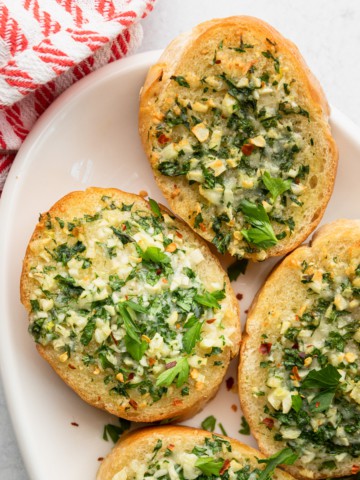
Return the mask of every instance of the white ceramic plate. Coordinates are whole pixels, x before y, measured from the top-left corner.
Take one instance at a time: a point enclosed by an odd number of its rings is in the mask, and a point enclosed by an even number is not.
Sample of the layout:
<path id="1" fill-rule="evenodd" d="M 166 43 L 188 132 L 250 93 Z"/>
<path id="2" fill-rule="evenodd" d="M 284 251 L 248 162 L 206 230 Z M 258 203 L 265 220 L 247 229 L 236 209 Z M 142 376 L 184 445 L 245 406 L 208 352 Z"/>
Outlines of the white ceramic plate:
<path id="1" fill-rule="evenodd" d="M 27 318 L 19 299 L 19 280 L 25 249 L 40 212 L 46 211 L 54 202 L 68 192 L 89 186 L 116 187 L 135 193 L 145 189 L 151 196 L 165 203 L 156 185 L 140 144 L 137 128 L 138 94 L 149 66 L 158 59 L 160 52 L 150 52 L 113 63 L 92 74 L 72 87 L 56 101 L 40 119 L 20 150 L 6 184 L 1 203 L 0 256 L 0 295 L 1 315 L 0 348 L 2 375 L 9 408 L 19 443 L 30 477 L 35 480 L 65 480 L 94 479 L 99 465 L 98 457 L 104 457 L 113 445 L 101 439 L 105 423 L 117 423 L 117 419 L 86 404 L 62 382 L 37 353 L 32 339 L 27 332 Z M 339 169 L 334 193 L 325 215 L 323 223 L 341 217 L 359 218 L 360 130 L 335 109 L 332 116 L 332 127 L 340 152 Z M 185 424 L 198 427 L 204 418 L 212 414 L 220 421 L 229 435 L 255 446 L 255 442 L 251 437 L 238 434 L 241 418 L 236 390 L 228 391 L 224 384 L 215 399 L 208 404 L 205 409 Z M 233 286 L 236 293 L 242 293 L 244 297 L 241 303 L 242 318 L 257 290 L 275 262 L 269 261 L 263 264 L 252 264 Z M 236 359 L 225 378 L 233 377 L 236 383 Z"/>

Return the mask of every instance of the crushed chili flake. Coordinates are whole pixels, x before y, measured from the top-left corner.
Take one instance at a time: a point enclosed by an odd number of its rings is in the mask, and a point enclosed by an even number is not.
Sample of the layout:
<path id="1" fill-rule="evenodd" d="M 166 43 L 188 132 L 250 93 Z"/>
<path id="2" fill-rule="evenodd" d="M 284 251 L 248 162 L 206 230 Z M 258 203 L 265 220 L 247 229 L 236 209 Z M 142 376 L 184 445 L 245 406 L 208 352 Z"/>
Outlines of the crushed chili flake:
<path id="1" fill-rule="evenodd" d="M 274 420 L 271 418 L 264 418 L 262 421 L 263 424 L 266 425 L 267 428 L 272 429 L 274 425 Z"/>
<path id="2" fill-rule="evenodd" d="M 247 309 L 243 312 L 246 314 L 248 314 L 249 310 Z"/>
<path id="3" fill-rule="evenodd" d="M 165 364 L 165 369 L 167 369 L 165 370 L 170 369 L 176 366 L 177 362 L 175 361 L 171 361 L 173 362 L 168 362 L 170 363 Z"/>
<path id="4" fill-rule="evenodd" d="M 250 144 L 244 144 L 241 148 L 242 153 L 247 156 L 251 155 L 254 149 L 254 145 Z"/>
<path id="5" fill-rule="evenodd" d="M 164 134 L 161 134 L 158 139 L 159 144 L 164 144 L 169 142 L 170 140 L 171 139 Z"/>
<path id="6" fill-rule="evenodd" d="M 204 223 L 201 222 L 199 225 L 199 226 L 202 231 L 206 231 L 206 227 Z"/>
<path id="7" fill-rule="evenodd" d="M 221 59 L 220 61 L 219 59 L 215 61 L 215 64 L 221 64 Z"/>
<path id="8" fill-rule="evenodd" d="M 290 377 L 295 380 L 301 380 L 301 378 L 298 372 L 298 368 L 297 366 L 293 366 L 292 370 L 292 374 L 294 374 Z"/>
<path id="9" fill-rule="evenodd" d="M 160 275 L 162 273 L 162 269 L 160 268 L 156 270 L 156 275 Z"/>
<path id="10" fill-rule="evenodd" d="M 104 457 L 98 457 L 98 459 L 97 460 L 101 462 L 104 460 Z"/>
<path id="11" fill-rule="evenodd" d="M 237 412 L 238 408 L 237 405 L 233 404 L 232 406 L 231 404 L 231 409 L 235 412 Z"/>
<path id="12" fill-rule="evenodd" d="M 239 293 L 238 294 L 237 292 L 236 297 L 238 300 L 242 300 L 243 298 L 243 294 Z"/>
<path id="13" fill-rule="evenodd" d="M 298 343 L 294 343 L 292 346 L 292 349 L 299 350 L 299 344 Z"/>
<path id="14" fill-rule="evenodd" d="M 116 346 L 117 345 L 118 345 L 119 342 L 118 342 L 114 336 L 113 332 L 111 332 L 111 336 Z"/>
<path id="15" fill-rule="evenodd" d="M 126 228 L 126 224 L 123 224 L 121 227 L 123 231 L 125 231 L 127 227 Z"/>
<path id="16" fill-rule="evenodd" d="M 68 366 L 69 368 L 74 370 L 75 369 L 77 368 L 73 365 L 72 364 L 68 364 Z"/>
<path id="17" fill-rule="evenodd" d="M 79 426 L 79 424 L 75 422 L 71 422 L 71 425 L 77 427 Z"/>
<path id="18" fill-rule="evenodd" d="M 319 408 L 320 406 L 320 402 L 316 402 L 315 405 L 316 408 Z"/>
<path id="19" fill-rule="evenodd" d="M 150 366 L 152 366 L 156 363 L 156 359 L 151 357 L 151 358 L 148 359 L 148 362 Z"/>
<path id="20" fill-rule="evenodd" d="M 176 236 L 179 238 L 183 238 L 183 236 L 180 232 L 176 231 L 175 232 Z"/>
<path id="21" fill-rule="evenodd" d="M 132 380 L 135 376 L 135 373 L 131 372 L 131 374 L 130 372 L 127 378 L 128 381 Z"/>
<path id="22" fill-rule="evenodd" d="M 351 470 L 351 474 L 355 475 L 357 473 L 360 471 L 360 466 L 356 465 L 353 465 Z"/>
<path id="23" fill-rule="evenodd" d="M 224 462 L 224 463 L 219 473 L 220 475 L 220 476 L 224 474 L 226 470 L 230 467 L 230 460 L 228 459 L 227 458 Z"/>
<path id="24" fill-rule="evenodd" d="M 271 350 L 272 344 L 267 342 L 266 343 L 262 343 L 259 348 L 259 352 L 263 354 L 269 354 Z"/>
<path id="25" fill-rule="evenodd" d="M 211 324 L 214 322 L 215 322 L 216 319 L 214 318 L 207 320 L 206 323 Z"/>
<path id="26" fill-rule="evenodd" d="M 174 406 L 177 406 L 182 404 L 183 402 L 181 399 L 175 398 L 172 403 L 173 403 Z"/>
<path id="27" fill-rule="evenodd" d="M 133 399 L 131 399 L 130 398 L 129 403 L 136 411 L 138 407 L 138 406 L 137 402 Z"/>
<path id="28" fill-rule="evenodd" d="M 232 377 L 230 377 L 226 379 L 226 386 L 227 390 L 229 390 L 230 391 L 234 385 L 234 378 Z"/>

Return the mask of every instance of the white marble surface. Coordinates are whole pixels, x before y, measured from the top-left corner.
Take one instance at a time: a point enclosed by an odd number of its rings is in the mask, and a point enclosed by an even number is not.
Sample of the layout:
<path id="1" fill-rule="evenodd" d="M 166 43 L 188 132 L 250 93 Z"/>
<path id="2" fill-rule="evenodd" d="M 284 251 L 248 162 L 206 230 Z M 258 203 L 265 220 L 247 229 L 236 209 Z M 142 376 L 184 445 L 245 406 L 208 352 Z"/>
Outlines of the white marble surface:
<path id="1" fill-rule="evenodd" d="M 143 21 L 144 39 L 140 51 L 163 48 L 175 36 L 202 21 L 216 17 L 243 14 L 257 16 L 269 22 L 281 32 L 297 44 L 310 67 L 319 79 L 330 102 L 338 108 L 360 126 L 359 112 L 360 108 L 360 64 L 359 60 L 360 38 L 360 0 L 201 0 L 159 0 L 151 16 Z M 8 414 L 2 386 L 0 381 L 0 480 L 29 480 L 23 464 Z"/>

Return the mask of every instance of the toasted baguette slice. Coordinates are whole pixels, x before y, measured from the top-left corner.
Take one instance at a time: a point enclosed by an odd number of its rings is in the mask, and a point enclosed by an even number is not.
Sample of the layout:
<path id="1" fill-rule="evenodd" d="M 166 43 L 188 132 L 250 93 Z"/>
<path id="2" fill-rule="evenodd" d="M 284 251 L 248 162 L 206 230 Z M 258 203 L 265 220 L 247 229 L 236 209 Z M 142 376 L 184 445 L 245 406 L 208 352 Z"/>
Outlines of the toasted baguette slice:
<path id="1" fill-rule="evenodd" d="M 227 278 L 218 261 L 210 252 L 204 241 L 198 238 L 189 227 L 153 202 L 152 207 L 141 197 L 114 189 L 89 188 L 85 191 L 73 192 L 61 199 L 46 213 L 42 215 L 31 239 L 26 253 L 21 280 L 21 299 L 30 316 L 29 330 L 37 343 L 38 351 L 71 388 L 88 403 L 129 420 L 148 422 L 192 414 L 215 394 L 223 378 L 230 360 L 238 351 L 240 336 L 238 303 Z"/>
<path id="2" fill-rule="evenodd" d="M 173 426 L 150 428 L 136 431 L 119 440 L 115 447 L 102 463 L 98 472 L 97 480 L 133 480 L 147 476 L 154 478 L 150 472 L 158 472 L 157 468 L 164 471 L 165 478 L 182 478 L 194 480 L 201 477 L 215 475 L 210 478 L 238 478 L 245 480 L 257 478 L 265 464 L 259 463 L 257 459 L 263 457 L 258 451 L 236 440 L 202 430 L 185 427 Z M 277 480 L 290 480 L 294 477 L 276 468 L 274 475 L 269 475 L 268 479 L 272 477 Z M 194 465 L 200 458 L 203 465 L 201 469 Z M 182 472 L 183 476 L 177 477 L 175 472 Z M 207 469 L 212 470 L 210 473 L 206 473 Z"/>
<path id="3" fill-rule="evenodd" d="M 250 17 L 230 17 L 206 22 L 179 36 L 167 48 L 157 63 L 149 71 L 140 98 L 139 129 L 143 145 L 157 181 L 172 209 L 203 237 L 216 245 L 219 252 L 259 260 L 285 254 L 299 245 L 315 229 L 323 214 L 333 189 L 337 165 L 337 151 L 328 122 L 329 109 L 321 87 L 308 68 L 295 45 L 281 36 L 277 31 L 263 21 Z"/>
<path id="4" fill-rule="evenodd" d="M 360 310 L 359 306 L 360 268 L 360 220 L 339 220 L 322 227 L 315 235 L 311 246 L 302 246 L 286 257 L 269 277 L 255 299 L 250 310 L 246 327 L 246 333 L 242 346 L 239 373 L 239 390 L 242 408 L 257 440 L 261 451 L 268 455 L 287 445 L 299 452 L 300 457 L 293 466 L 286 467 L 289 472 L 300 478 L 324 478 L 354 474 L 360 470 L 360 430 L 358 424 L 360 416 L 360 386 L 359 375 L 360 343 Z"/>

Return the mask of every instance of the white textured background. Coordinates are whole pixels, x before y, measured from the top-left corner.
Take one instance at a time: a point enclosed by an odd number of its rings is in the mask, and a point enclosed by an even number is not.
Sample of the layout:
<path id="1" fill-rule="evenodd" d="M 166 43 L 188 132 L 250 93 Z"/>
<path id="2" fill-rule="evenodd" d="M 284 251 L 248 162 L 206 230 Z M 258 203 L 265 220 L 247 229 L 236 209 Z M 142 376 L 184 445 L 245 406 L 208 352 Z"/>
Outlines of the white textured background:
<path id="1" fill-rule="evenodd" d="M 160 0 L 151 16 L 143 21 L 144 35 L 141 51 L 163 48 L 178 34 L 205 20 L 218 17 L 241 14 L 252 15 L 264 19 L 297 44 L 310 67 L 321 82 L 329 101 L 360 126 L 360 5 L 360 0 L 180 0 Z M 3 390 L 0 382 L 0 480 L 28 480 L 7 411 Z M 49 442 L 51 442 L 51 433 L 49 433 Z M 81 445 L 79 445 L 79 455 L 81 451 Z"/>

